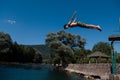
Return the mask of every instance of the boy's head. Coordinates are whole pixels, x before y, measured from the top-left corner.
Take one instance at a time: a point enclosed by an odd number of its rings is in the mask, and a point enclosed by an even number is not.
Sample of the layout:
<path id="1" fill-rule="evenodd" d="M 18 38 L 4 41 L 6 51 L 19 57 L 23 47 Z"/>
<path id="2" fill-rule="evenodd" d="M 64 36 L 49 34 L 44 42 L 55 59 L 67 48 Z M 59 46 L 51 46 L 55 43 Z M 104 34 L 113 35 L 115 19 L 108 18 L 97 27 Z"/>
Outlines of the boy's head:
<path id="1" fill-rule="evenodd" d="M 69 27 L 66 23 L 64 26 L 64 29 L 67 29 Z"/>

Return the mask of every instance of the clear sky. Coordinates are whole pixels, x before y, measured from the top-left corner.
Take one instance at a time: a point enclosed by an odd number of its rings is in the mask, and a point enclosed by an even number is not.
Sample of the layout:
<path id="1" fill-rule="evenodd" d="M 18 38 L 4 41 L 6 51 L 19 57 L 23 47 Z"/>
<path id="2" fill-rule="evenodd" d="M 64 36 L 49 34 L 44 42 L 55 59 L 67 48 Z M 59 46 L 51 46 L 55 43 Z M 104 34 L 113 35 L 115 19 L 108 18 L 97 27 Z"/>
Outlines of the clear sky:
<path id="1" fill-rule="evenodd" d="M 77 11 L 77 16 L 79 19 L 81 21 L 88 24 L 100 25 L 102 29 L 102 32 L 100 32 L 96 30 L 91 29 L 75 28 L 71 28 L 64 31 L 69 32 L 74 34 L 78 34 L 80 35 L 87 40 L 87 43 L 85 47 L 88 49 L 92 49 L 93 45 L 101 41 L 104 42 L 109 42 L 108 40 L 108 36 L 109 36 L 116 33 L 114 31 L 119 29 L 119 26 L 118 19 L 120 16 L 120 0 L 0 0 L 0 31 L 4 32 L 5 33 L 9 33 L 11 36 L 13 41 L 17 41 L 20 44 L 25 44 L 29 45 L 34 44 L 45 44 L 45 40 L 46 36 L 49 32 L 56 32 L 62 30 L 64 30 L 63 27 L 64 24 L 68 22 L 74 11 Z M 119 44 L 115 44 L 115 49 L 120 52 L 120 42 Z"/>

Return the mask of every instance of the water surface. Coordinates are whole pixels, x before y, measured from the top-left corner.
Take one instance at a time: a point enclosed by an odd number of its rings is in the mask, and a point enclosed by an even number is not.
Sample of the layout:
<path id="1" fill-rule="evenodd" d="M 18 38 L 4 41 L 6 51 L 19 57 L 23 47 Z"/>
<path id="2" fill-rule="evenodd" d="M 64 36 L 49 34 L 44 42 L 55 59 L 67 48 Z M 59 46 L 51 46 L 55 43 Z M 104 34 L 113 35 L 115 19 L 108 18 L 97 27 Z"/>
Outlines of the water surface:
<path id="1" fill-rule="evenodd" d="M 54 69 L 50 66 L 46 65 L 41 65 L 25 64 L 20 64 L 18 65 L 0 65 L 0 80 L 83 80 L 83 79 L 79 77 L 79 76 L 64 72 L 65 71 L 52 70 Z"/>

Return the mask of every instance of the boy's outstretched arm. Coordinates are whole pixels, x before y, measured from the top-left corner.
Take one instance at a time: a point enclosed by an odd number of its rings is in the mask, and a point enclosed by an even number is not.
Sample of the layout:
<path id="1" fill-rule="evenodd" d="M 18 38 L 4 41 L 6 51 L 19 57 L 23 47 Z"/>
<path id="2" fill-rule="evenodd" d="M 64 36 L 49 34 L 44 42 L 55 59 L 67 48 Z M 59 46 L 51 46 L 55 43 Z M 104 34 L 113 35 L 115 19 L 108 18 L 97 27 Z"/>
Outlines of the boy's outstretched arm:
<path id="1" fill-rule="evenodd" d="M 74 19 L 76 15 L 76 11 L 75 11 L 70 19 L 68 23 L 68 25 L 70 25 Z"/>

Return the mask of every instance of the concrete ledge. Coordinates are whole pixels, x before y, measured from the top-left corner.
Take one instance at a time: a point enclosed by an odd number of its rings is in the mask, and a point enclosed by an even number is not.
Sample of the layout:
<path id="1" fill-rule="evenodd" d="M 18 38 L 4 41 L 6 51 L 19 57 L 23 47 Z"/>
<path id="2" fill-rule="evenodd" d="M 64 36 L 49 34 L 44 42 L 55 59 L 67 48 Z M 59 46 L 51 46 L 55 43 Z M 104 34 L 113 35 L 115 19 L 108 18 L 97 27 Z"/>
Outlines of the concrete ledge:
<path id="1" fill-rule="evenodd" d="M 69 64 L 67 68 L 64 69 L 70 72 L 74 72 L 80 74 L 82 74 L 89 77 L 98 77 L 102 80 L 109 80 L 109 76 L 111 73 L 111 65 L 109 64 L 102 63 L 98 64 Z"/>

